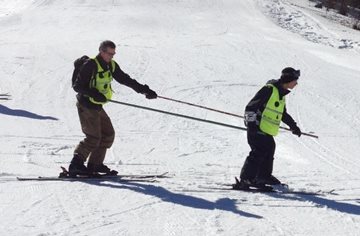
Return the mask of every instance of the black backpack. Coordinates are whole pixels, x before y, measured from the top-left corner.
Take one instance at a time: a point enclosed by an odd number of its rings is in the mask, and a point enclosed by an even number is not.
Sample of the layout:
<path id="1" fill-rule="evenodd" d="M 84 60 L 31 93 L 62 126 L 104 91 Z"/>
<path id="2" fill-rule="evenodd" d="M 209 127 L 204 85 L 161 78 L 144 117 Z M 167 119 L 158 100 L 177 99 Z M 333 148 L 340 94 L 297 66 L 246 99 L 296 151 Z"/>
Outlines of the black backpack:
<path id="1" fill-rule="evenodd" d="M 72 77 L 72 87 L 74 88 L 75 83 L 78 77 L 80 71 L 85 63 L 86 62 L 93 59 L 90 58 L 86 55 L 83 56 L 79 58 L 74 61 L 74 69 Z M 112 74 L 115 70 L 115 67 L 113 67 L 113 63 L 110 63 L 110 70 Z M 97 73 L 94 70 L 93 75 Z"/>
<path id="2" fill-rule="evenodd" d="M 82 67 L 88 60 L 92 60 L 92 59 L 85 55 L 79 58 L 74 61 L 74 69 L 72 77 L 72 87 L 73 87 L 75 83 L 80 71 Z"/>

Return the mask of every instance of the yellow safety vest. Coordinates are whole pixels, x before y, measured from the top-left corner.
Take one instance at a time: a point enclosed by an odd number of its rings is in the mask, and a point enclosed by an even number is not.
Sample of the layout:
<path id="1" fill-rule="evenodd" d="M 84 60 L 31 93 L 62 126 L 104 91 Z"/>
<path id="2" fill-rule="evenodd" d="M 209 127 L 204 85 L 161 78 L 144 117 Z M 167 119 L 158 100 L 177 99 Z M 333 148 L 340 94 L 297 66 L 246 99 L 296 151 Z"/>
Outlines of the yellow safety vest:
<path id="1" fill-rule="evenodd" d="M 97 65 L 97 71 L 95 75 L 91 78 L 90 83 L 90 88 L 95 88 L 107 98 L 109 101 L 112 97 L 113 92 L 111 86 L 112 78 L 113 80 L 112 74 L 115 70 L 115 63 L 112 59 L 111 62 L 112 71 L 108 70 L 105 71 L 101 66 L 97 58 L 93 58 Z M 94 100 L 94 99 L 90 97 L 89 99 L 92 103 L 101 105 L 107 103 L 105 102 L 98 102 Z"/>
<path id="2" fill-rule="evenodd" d="M 280 101 L 279 91 L 275 86 L 271 84 L 270 84 L 265 85 L 272 88 L 272 93 L 262 113 L 261 119 L 260 122 L 260 130 L 265 133 L 273 136 L 277 136 L 284 110 L 285 104 L 285 99 L 284 95 Z"/>

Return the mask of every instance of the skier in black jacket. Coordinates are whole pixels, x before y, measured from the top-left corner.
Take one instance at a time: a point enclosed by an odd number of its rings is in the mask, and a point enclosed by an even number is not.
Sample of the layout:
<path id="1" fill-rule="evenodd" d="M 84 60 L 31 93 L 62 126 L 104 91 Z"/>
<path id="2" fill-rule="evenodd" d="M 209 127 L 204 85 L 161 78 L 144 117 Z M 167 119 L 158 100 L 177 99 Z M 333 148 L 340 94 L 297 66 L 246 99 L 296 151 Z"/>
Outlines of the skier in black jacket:
<path id="1" fill-rule="evenodd" d="M 157 98 L 157 94 L 146 85 L 142 85 L 121 70 L 118 64 L 112 59 L 115 54 L 115 44 L 108 40 L 101 43 L 99 49 L 99 53 L 96 57 L 85 62 L 80 71 L 73 85 L 73 89 L 77 92 L 77 107 L 82 130 L 86 137 L 77 146 L 74 151 L 74 155 L 69 166 L 69 172 L 71 176 L 82 175 L 86 175 L 96 173 L 117 174 L 117 171 L 111 171 L 103 162 L 106 154 L 106 150 L 112 146 L 115 136 L 115 132 L 110 119 L 102 107 L 107 101 L 111 99 L 112 95 L 111 81 L 114 79 L 118 82 L 131 88 L 137 92 L 143 94 L 149 99 Z M 87 166 L 84 164 L 88 158 Z"/>
<path id="2" fill-rule="evenodd" d="M 256 93 L 255 97 L 248 103 L 245 109 L 245 124 L 247 127 L 247 135 L 248 143 L 251 149 L 249 155 L 246 159 L 240 174 L 241 181 L 234 186 L 234 188 L 247 189 L 251 186 L 262 187 L 267 184 L 274 185 L 282 183 L 277 178 L 272 175 L 275 149 L 275 142 L 273 136 L 277 135 L 281 121 L 288 125 L 294 134 L 300 137 L 302 132 L 294 120 L 286 111 L 285 96 L 290 92 L 289 89 L 293 89 L 297 83 L 301 71 L 288 67 L 283 69 L 280 79 L 270 81 Z"/>

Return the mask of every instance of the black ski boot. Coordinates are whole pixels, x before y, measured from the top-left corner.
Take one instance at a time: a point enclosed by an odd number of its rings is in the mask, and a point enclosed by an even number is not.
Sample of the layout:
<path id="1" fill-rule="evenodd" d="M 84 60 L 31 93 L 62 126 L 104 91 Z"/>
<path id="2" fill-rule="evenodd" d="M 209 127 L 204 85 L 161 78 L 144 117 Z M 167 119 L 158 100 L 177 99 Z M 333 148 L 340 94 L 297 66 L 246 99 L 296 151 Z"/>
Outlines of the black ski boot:
<path id="1" fill-rule="evenodd" d="M 239 182 L 239 179 L 235 177 L 235 179 L 236 183 L 232 185 L 232 188 L 235 190 L 249 190 L 251 185 L 249 184 L 250 182 L 249 180 L 245 180 L 241 179 Z"/>
<path id="2" fill-rule="evenodd" d="M 254 191 L 265 192 L 269 192 L 273 191 L 273 188 L 271 186 L 261 183 L 256 182 L 254 178 L 254 180 L 246 179 L 242 179 L 239 181 L 235 176 L 236 182 L 236 183 L 232 185 L 232 188 L 235 190 L 249 191 L 253 192 Z"/>
<path id="3" fill-rule="evenodd" d="M 69 166 L 68 173 L 69 173 L 69 177 L 75 177 L 79 175 L 83 175 L 87 176 L 90 174 L 87 168 L 84 164 L 84 163 L 83 159 L 76 154 L 75 154 Z"/>
<path id="4" fill-rule="evenodd" d="M 271 185 L 280 185 L 282 184 L 277 178 L 272 175 L 268 177 L 256 177 L 254 181 L 256 184 Z"/>
<path id="5" fill-rule="evenodd" d="M 282 184 L 280 180 L 275 177 L 276 176 L 271 175 L 269 178 L 269 184 L 272 185 L 281 185 Z"/>
<path id="6" fill-rule="evenodd" d="M 103 164 L 98 164 L 98 165 L 90 163 L 88 163 L 87 167 L 88 171 L 94 174 L 101 173 L 99 174 L 106 175 L 117 175 L 118 173 L 117 171 L 113 170 L 110 169 L 110 168 Z"/>

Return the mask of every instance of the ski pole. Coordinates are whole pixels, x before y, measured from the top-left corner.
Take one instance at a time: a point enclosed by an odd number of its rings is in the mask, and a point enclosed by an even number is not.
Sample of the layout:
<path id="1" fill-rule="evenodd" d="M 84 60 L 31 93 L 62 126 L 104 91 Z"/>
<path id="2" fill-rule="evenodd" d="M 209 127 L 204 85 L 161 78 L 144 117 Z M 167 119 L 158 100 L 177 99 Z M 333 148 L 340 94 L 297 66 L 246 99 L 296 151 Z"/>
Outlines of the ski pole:
<path id="1" fill-rule="evenodd" d="M 137 105 L 123 102 L 112 100 L 107 100 L 113 103 L 129 106 L 142 109 L 148 110 L 165 114 L 175 116 L 198 121 L 214 124 L 231 128 L 235 129 L 246 130 L 247 130 L 247 128 L 241 127 L 223 123 L 217 122 L 215 121 L 202 119 L 190 116 L 179 114 L 157 109 Z"/>
<path id="2" fill-rule="evenodd" d="M 232 113 L 215 109 L 208 107 L 187 102 L 174 99 L 162 96 L 156 96 L 159 98 L 163 99 L 180 103 L 185 104 L 196 107 L 212 111 L 224 114 L 229 115 L 240 118 L 244 119 L 244 116 L 239 115 Z M 318 138 L 318 136 L 311 134 L 302 132 L 301 134 L 307 136 L 311 137 Z M 280 127 L 280 128 L 288 131 L 292 131 L 291 129 L 281 126 Z"/>

